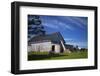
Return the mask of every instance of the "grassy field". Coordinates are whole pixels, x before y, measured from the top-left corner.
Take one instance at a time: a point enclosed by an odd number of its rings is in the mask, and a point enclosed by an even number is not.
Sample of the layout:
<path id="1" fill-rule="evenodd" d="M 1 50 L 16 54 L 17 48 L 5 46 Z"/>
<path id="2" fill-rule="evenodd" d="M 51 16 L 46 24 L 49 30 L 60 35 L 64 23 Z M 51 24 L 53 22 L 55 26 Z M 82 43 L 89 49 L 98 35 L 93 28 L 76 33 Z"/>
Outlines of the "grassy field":
<path id="1" fill-rule="evenodd" d="M 28 52 L 28 59 L 29 61 L 34 60 L 51 60 L 64 59 L 77 59 L 88 58 L 88 54 L 87 51 L 82 51 L 80 52 L 65 53 L 55 54 L 50 54 L 47 52 Z"/>

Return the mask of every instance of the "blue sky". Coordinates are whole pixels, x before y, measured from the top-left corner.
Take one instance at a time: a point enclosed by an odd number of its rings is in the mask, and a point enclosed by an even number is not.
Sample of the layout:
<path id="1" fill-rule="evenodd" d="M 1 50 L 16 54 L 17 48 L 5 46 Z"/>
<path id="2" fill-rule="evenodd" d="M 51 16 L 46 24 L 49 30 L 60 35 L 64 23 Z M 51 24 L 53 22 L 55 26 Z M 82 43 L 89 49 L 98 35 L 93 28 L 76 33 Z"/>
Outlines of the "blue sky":
<path id="1" fill-rule="evenodd" d="M 75 46 L 77 45 L 82 48 L 87 48 L 87 44 L 88 40 L 87 41 L 88 34 L 87 36 L 88 32 L 87 33 L 88 29 L 88 18 L 87 17 L 83 17 L 71 16 L 44 16 L 40 15 L 40 17 L 42 21 L 42 25 L 43 25 L 45 30 L 47 34 L 56 32 L 60 32 L 64 39 L 66 43 L 67 44 L 71 44 Z"/>

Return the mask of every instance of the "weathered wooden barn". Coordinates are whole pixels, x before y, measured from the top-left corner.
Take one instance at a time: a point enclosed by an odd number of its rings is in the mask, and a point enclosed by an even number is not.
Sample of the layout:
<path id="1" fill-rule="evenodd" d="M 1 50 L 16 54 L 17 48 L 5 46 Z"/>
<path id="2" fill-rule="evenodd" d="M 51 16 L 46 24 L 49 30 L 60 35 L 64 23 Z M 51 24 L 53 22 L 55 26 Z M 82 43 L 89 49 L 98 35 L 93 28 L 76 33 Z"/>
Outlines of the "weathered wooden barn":
<path id="1" fill-rule="evenodd" d="M 28 41 L 28 53 L 29 51 L 33 51 L 46 52 L 52 52 L 56 53 L 69 52 L 70 54 L 70 51 L 66 49 L 65 42 L 61 34 L 59 33 L 61 32 L 58 32 L 54 33 L 45 35 L 37 36 L 36 36 L 32 38 Z"/>

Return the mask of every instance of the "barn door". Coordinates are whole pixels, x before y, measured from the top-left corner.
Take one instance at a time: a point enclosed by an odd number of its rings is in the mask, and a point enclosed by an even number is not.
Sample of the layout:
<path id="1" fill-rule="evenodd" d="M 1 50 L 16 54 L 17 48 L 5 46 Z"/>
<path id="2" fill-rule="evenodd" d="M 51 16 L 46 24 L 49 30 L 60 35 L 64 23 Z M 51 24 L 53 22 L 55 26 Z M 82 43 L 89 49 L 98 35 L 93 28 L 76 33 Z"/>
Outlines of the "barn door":
<path id="1" fill-rule="evenodd" d="M 55 45 L 52 45 L 52 50 L 54 53 L 55 49 Z"/>

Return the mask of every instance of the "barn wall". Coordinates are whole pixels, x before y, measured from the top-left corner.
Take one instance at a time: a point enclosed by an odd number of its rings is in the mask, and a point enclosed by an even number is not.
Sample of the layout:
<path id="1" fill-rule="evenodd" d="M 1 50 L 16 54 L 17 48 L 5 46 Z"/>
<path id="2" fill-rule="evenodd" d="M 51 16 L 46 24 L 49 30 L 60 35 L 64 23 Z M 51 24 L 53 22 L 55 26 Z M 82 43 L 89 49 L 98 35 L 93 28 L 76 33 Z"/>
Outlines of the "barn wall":
<path id="1" fill-rule="evenodd" d="M 44 51 L 49 52 L 51 49 L 51 42 L 41 42 L 43 43 L 39 43 L 31 44 L 32 48 L 32 51 L 35 51 L 46 52 Z"/>
<path id="2" fill-rule="evenodd" d="M 55 45 L 55 53 L 60 53 L 60 45 L 58 44 L 53 44 L 51 45 Z"/>
<path id="3" fill-rule="evenodd" d="M 54 43 L 48 42 L 41 42 L 43 43 L 39 43 L 31 44 L 31 46 L 28 46 L 28 52 L 32 51 L 36 51 L 37 53 L 37 51 L 42 52 L 48 52 L 52 51 L 52 46 L 54 45 L 55 47 L 54 53 L 55 52 L 56 53 L 60 53 L 60 45 L 59 44 L 52 44 Z"/>
<path id="4" fill-rule="evenodd" d="M 29 45 L 27 49 L 29 53 L 31 50 L 32 52 L 32 47 L 30 46 Z"/>

